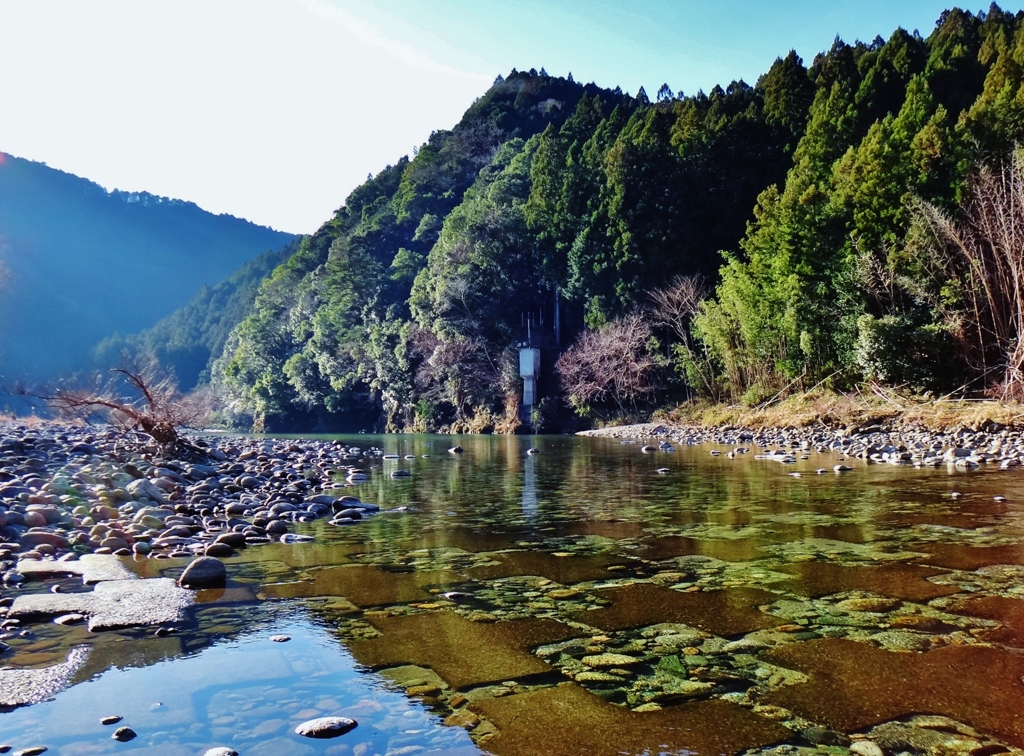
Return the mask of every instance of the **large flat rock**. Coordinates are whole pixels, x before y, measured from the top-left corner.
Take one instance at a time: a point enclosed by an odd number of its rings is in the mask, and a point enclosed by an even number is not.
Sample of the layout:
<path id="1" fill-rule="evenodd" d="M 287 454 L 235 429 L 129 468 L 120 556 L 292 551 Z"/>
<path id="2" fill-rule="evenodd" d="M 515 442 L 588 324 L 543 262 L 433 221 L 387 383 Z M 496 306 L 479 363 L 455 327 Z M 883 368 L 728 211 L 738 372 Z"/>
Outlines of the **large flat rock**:
<path id="1" fill-rule="evenodd" d="M 60 664 L 38 669 L 0 668 L 0 706 L 9 708 L 36 703 L 47 699 L 66 687 L 74 675 L 84 664 L 89 654 L 89 649 L 85 646 L 72 648 L 66 661 Z"/>
<path id="2" fill-rule="evenodd" d="M 78 560 L 65 561 L 24 559 L 18 562 L 17 571 L 29 578 L 44 578 L 68 575 L 76 575 L 82 577 L 84 583 L 89 584 L 105 581 L 130 580 L 137 577 L 117 556 L 101 554 L 89 554 L 81 556 Z"/>
<path id="3" fill-rule="evenodd" d="M 93 591 L 85 593 L 57 594 L 50 593 L 26 595 L 17 597 L 9 612 L 9 617 L 23 617 L 37 615 L 51 615 L 77 612 L 88 616 L 88 630 L 96 631 L 143 625 L 180 622 L 184 609 L 194 601 L 194 592 L 180 588 L 169 577 L 143 580 L 137 579 L 99 582 Z"/>

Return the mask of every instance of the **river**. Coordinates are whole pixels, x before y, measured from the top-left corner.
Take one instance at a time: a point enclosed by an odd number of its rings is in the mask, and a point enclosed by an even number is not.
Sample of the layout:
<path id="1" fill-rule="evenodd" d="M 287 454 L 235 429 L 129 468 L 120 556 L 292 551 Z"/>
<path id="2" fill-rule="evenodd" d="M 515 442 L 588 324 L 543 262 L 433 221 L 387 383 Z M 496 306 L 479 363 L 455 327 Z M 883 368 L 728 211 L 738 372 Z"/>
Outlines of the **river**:
<path id="1" fill-rule="evenodd" d="M 0 714 L 0 741 L 19 749 L 43 743 L 55 754 L 198 754 L 225 745 L 245 756 L 321 754 L 615 754 L 775 752 L 885 753 L 992 754 L 1024 747 L 1024 549 L 1021 545 L 1024 480 L 1020 472 L 872 465 L 817 451 L 789 466 L 713 444 L 644 453 L 639 445 L 595 437 L 363 436 L 333 437 L 363 449 L 376 446 L 399 459 L 373 458 L 368 481 L 344 489 L 383 511 L 345 528 L 321 520 L 299 526 L 316 542 L 260 545 L 227 560 L 229 586 L 204 592 L 177 633 L 160 637 L 138 630 L 90 634 L 81 626 L 42 625 L 6 664 L 16 667 L 63 662 L 73 646 L 90 649 L 71 686 L 45 702 Z M 355 718 L 359 726 L 335 740 L 314 740 L 293 734 L 298 722 L 330 714 Z M 119 714 L 138 737 L 116 743 L 100 717 Z M 134 567 L 145 576 L 182 567 L 173 560 L 143 560 Z M 66 591 L 83 589 L 70 579 L 56 582 Z"/>

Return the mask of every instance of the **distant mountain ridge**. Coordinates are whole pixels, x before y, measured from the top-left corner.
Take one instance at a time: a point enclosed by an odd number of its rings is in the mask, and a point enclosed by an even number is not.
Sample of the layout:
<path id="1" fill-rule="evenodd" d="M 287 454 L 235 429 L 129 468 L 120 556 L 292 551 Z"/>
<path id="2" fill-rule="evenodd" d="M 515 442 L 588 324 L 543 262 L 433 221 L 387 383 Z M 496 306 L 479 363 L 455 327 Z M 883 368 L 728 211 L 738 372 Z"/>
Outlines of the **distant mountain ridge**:
<path id="1" fill-rule="evenodd" d="M 145 192 L 108 191 L 92 181 L 31 161 L 0 152 L 0 261 L 7 274 L 0 287 L 0 374 L 5 382 L 46 380 L 56 374 L 88 368 L 95 344 L 114 333 L 132 333 L 149 327 L 187 303 L 205 285 L 215 286 L 259 254 L 284 248 L 296 236 L 231 216 L 211 214 L 189 201 L 162 197 Z"/>

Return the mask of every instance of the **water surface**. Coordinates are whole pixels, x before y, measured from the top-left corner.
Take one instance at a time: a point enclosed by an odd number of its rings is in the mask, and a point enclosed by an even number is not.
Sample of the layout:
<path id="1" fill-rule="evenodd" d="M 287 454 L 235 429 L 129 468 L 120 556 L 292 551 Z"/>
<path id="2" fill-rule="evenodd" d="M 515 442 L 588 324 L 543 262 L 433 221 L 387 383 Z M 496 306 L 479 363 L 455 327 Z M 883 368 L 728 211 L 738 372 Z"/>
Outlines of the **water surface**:
<path id="1" fill-rule="evenodd" d="M 320 521 L 302 526 L 317 542 L 254 547 L 227 561 L 231 582 L 227 590 L 206 592 L 181 633 L 160 639 L 136 630 L 90 636 L 81 628 L 37 627 L 36 638 L 4 656 L 7 665 L 38 666 L 63 661 L 70 645 L 92 647 L 77 684 L 45 703 L 0 715 L 0 740 L 21 748 L 43 743 L 56 753 L 199 753 L 214 745 L 230 745 L 243 754 L 572 754 L 707 753 L 822 747 L 844 754 L 852 740 L 868 738 L 892 753 L 992 753 L 1024 746 L 1024 551 L 1021 547 L 1022 473 L 984 469 L 970 472 L 873 465 L 813 452 L 794 466 L 724 454 L 728 447 L 696 446 L 645 455 L 638 445 L 576 437 L 360 436 L 338 438 L 364 449 L 376 445 L 402 459 L 367 461 L 371 480 L 343 491 L 380 505 L 383 512 L 348 528 Z M 292 734 L 295 723 L 323 714 L 350 716 L 361 724 L 335 741 L 311 741 Z M 116 744 L 98 719 L 120 713 L 140 737 Z M 153 560 L 138 568 L 146 575 L 181 566 Z M 831 471 L 840 461 L 855 468 L 841 475 Z M 269 641 L 281 632 L 293 638 L 285 644 Z M 400 467 L 412 477 L 391 478 Z"/>

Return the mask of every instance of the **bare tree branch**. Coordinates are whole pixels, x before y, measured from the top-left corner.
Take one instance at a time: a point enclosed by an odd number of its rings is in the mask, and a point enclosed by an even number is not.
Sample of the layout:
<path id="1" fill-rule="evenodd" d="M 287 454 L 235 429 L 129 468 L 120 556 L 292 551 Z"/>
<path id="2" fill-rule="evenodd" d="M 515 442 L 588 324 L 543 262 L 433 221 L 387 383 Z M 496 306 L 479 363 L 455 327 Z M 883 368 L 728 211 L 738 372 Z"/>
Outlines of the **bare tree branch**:
<path id="1" fill-rule="evenodd" d="M 977 172 L 971 182 L 969 196 L 956 220 L 930 204 L 918 203 L 918 215 L 931 235 L 933 243 L 931 251 L 937 262 L 948 274 L 959 296 L 937 296 L 933 299 L 966 364 L 979 375 L 999 367 L 1001 391 L 1004 397 L 1024 398 L 1024 226 L 1024 158 L 1019 149 L 1000 169 L 984 168 Z"/>
<path id="2" fill-rule="evenodd" d="M 123 366 L 111 371 L 110 377 L 94 376 L 91 387 L 59 387 L 55 389 L 32 391 L 23 388 L 18 391 L 19 395 L 43 401 L 49 409 L 64 417 L 86 420 L 101 419 L 124 431 L 141 431 L 165 448 L 173 448 L 182 443 L 180 430 L 200 424 L 208 416 L 210 407 L 203 397 L 181 396 L 172 375 L 162 370 L 154 360 L 147 359 L 134 366 Z"/>

